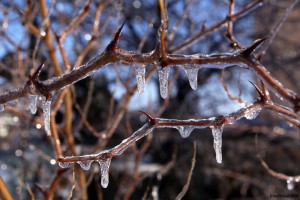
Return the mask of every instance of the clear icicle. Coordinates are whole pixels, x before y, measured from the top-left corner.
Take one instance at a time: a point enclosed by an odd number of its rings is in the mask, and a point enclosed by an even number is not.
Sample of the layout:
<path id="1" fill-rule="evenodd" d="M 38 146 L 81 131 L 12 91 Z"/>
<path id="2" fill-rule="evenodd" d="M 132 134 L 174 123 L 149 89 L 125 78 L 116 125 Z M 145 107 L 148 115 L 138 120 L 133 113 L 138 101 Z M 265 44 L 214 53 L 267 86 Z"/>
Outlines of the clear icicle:
<path id="1" fill-rule="evenodd" d="M 37 96 L 29 96 L 30 105 L 29 105 L 31 113 L 31 114 L 35 114 L 37 110 Z"/>
<path id="2" fill-rule="evenodd" d="M 289 190 L 293 190 L 294 188 L 294 183 L 296 183 L 292 180 L 287 180 L 287 189 Z"/>
<path id="3" fill-rule="evenodd" d="M 77 162 L 83 170 L 89 170 L 91 166 L 92 162 L 93 161 L 90 160 L 86 161 L 79 161 Z"/>
<path id="4" fill-rule="evenodd" d="M 251 120 L 255 119 L 259 114 L 261 110 L 262 109 L 258 109 L 253 112 L 248 113 L 245 115 L 246 119 Z"/>
<path id="5" fill-rule="evenodd" d="M 45 130 L 48 136 L 52 135 L 51 134 L 50 123 L 51 105 L 51 101 L 50 100 L 46 100 L 45 96 L 42 101 L 42 106 L 44 117 L 44 124 Z"/>
<path id="6" fill-rule="evenodd" d="M 211 127 L 212 131 L 212 133 L 214 140 L 214 147 L 216 155 L 216 159 L 218 163 L 222 163 L 222 137 L 223 127 Z"/>
<path id="7" fill-rule="evenodd" d="M 135 64 L 134 65 L 135 72 L 137 83 L 137 91 L 140 93 L 144 92 L 145 79 L 146 65 L 142 64 L 143 65 Z"/>
<path id="8" fill-rule="evenodd" d="M 193 90 L 196 90 L 198 85 L 197 80 L 199 68 L 198 68 L 195 66 L 184 66 L 184 69 L 187 75 L 189 82 L 190 85 Z"/>
<path id="9" fill-rule="evenodd" d="M 3 112 L 4 110 L 4 105 L 2 104 L 0 104 L 0 112 Z"/>
<path id="10" fill-rule="evenodd" d="M 62 168 L 66 168 L 70 167 L 71 163 L 69 162 L 59 162 L 58 165 Z"/>
<path id="11" fill-rule="evenodd" d="M 184 126 L 180 126 L 176 127 L 179 131 L 182 138 L 186 138 L 189 137 L 189 136 L 194 129 L 194 127 Z"/>
<path id="12" fill-rule="evenodd" d="M 163 67 L 165 68 L 159 67 L 158 70 L 159 83 L 160 89 L 160 94 L 163 99 L 166 99 L 168 95 L 168 78 L 170 70 L 170 68 L 168 67 Z"/>
<path id="13" fill-rule="evenodd" d="M 109 159 L 105 160 L 104 161 L 102 160 L 98 161 L 100 166 L 101 174 L 101 184 L 103 188 L 106 188 L 108 186 L 109 182 L 109 168 L 111 160 L 112 159 Z"/>

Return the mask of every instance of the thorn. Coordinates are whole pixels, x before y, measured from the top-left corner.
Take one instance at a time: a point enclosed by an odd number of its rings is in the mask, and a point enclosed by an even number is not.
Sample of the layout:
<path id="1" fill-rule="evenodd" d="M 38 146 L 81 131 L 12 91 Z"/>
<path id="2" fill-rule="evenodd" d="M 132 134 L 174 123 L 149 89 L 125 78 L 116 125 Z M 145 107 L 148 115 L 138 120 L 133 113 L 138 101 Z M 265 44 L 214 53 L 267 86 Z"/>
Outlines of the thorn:
<path id="1" fill-rule="evenodd" d="M 262 90 L 264 95 L 267 100 L 270 100 L 270 94 L 267 87 L 266 86 L 261 79 Z"/>
<path id="2" fill-rule="evenodd" d="M 248 57 L 254 52 L 256 48 L 260 45 L 266 40 L 268 39 L 267 37 L 265 38 L 259 39 L 254 41 L 254 43 L 248 47 L 244 49 L 241 53 L 243 56 Z"/>
<path id="3" fill-rule="evenodd" d="M 31 76 L 32 79 L 37 80 L 42 68 L 43 68 L 46 61 L 46 59 L 43 61 L 42 62 L 39 66 Z"/>
<path id="4" fill-rule="evenodd" d="M 257 87 L 259 86 L 256 86 L 253 82 L 249 81 L 255 88 L 258 93 L 260 97 L 260 99 L 264 101 L 265 100 L 265 96 L 262 91 Z"/>
<path id="5" fill-rule="evenodd" d="M 118 42 L 120 38 L 123 27 L 125 24 L 126 20 L 125 20 L 116 33 L 113 39 L 108 45 L 106 49 L 109 51 L 114 51 L 116 49 Z"/>
<path id="6" fill-rule="evenodd" d="M 156 125 L 157 124 L 157 120 L 154 118 L 149 114 L 143 111 L 138 111 L 146 115 L 150 121 L 151 125 Z"/>

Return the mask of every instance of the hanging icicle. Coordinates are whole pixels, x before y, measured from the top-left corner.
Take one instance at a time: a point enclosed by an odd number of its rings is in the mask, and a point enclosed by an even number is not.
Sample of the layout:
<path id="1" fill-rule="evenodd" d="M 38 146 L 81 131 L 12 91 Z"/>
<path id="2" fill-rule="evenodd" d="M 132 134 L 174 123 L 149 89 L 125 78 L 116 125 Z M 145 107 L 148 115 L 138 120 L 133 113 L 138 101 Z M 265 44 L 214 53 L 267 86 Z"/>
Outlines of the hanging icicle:
<path id="1" fill-rule="evenodd" d="M 101 176 L 101 184 L 103 188 L 106 188 L 108 186 L 109 182 L 109 169 L 111 160 L 110 158 L 106 160 L 102 160 L 98 161 L 100 166 Z"/>
<path id="2" fill-rule="evenodd" d="M 168 95 L 168 78 L 170 70 L 170 67 L 158 67 L 159 86 L 160 88 L 160 94 L 163 99 L 166 99 Z"/>
<path id="3" fill-rule="evenodd" d="M 186 65 L 183 67 L 187 75 L 189 82 L 190 85 L 193 90 L 196 90 L 198 85 L 197 80 L 199 68 L 197 66 L 193 65 L 192 66 L 190 65 Z"/>
<path id="4" fill-rule="evenodd" d="M 211 127 L 212 133 L 214 140 L 214 146 L 216 157 L 216 159 L 218 163 L 222 163 L 222 137 L 223 127 Z"/>
<path id="5" fill-rule="evenodd" d="M 44 124 L 45 130 L 48 136 L 52 135 L 51 134 L 50 122 L 51 106 L 51 100 L 48 100 L 44 97 L 43 96 L 42 102 L 42 106 L 44 117 Z"/>
<path id="6" fill-rule="evenodd" d="M 142 64 L 138 64 L 136 63 L 135 62 L 134 67 L 137 83 L 137 89 L 138 93 L 140 93 L 144 92 L 145 80 L 146 65 Z"/>

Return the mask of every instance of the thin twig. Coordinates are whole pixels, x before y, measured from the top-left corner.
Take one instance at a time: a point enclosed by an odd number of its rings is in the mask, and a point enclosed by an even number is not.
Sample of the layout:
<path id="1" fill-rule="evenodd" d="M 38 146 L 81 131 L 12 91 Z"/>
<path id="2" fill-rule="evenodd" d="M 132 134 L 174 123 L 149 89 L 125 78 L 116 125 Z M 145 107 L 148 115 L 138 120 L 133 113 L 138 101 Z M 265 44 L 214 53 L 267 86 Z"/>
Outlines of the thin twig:
<path id="1" fill-rule="evenodd" d="M 278 179 L 287 181 L 300 182 L 300 175 L 293 176 L 289 176 L 285 174 L 278 172 L 277 172 L 269 167 L 267 163 L 263 160 L 259 153 L 258 140 L 257 134 L 255 137 L 255 145 L 257 154 L 257 158 L 260 160 L 261 164 L 268 173 L 272 176 Z"/>
<path id="2" fill-rule="evenodd" d="M 190 183 L 193 173 L 194 168 L 196 163 L 196 149 L 197 151 L 196 145 L 197 147 L 195 140 L 194 143 L 194 150 L 191 166 L 186 183 L 179 194 L 177 195 L 176 200 L 181 200 L 185 195 L 189 188 Z"/>

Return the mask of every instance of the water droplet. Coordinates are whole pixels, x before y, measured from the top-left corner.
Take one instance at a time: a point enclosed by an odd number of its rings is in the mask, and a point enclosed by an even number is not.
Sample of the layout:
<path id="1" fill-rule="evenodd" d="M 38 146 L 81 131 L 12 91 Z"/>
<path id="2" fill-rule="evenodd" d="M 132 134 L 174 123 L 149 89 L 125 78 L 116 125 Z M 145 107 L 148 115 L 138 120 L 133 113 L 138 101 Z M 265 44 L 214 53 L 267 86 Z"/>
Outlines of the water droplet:
<path id="1" fill-rule="evenodd" d="M 259 114 L 261 110 L 262 109 L 257 109 L 254 111 L 246 114 L 245 117 L 246 119 L 251 120 L 255 119 Z"/>
<path id="2" fill-rule="evenodd" d="M 42 106 L 44 117 L 44 124 L 45 130 L 48 136 L 52 135 L 51 134 L 50 122 L 51 106 L 51 102 L 50 100 L 46 100 L 45 96 L 42 101 Z"/>
<path id="3" fill-rule="evenodd" d="M 35 96 L 32 96 L 32 95 L 28 97 L 30 102 L 30 108 L 31 114 L 35 114 L 37 110 L 37 98 L 39 97 Z"/>
<path id="4" fill-rule="evenodd" d="M 83 170 L 89 170 L 93 161 L 89 160 L 87 161 L 79 161 L 77 162 L 81 167 Z"/>
<path id="5" fill-rule="evenodd" d="M 109 182 L 109 168 L 111 160 L 112 159 L 108 159 L 106 160 L 102 160 L 98 161 L 100 166 L 101 174 L 101 184 L 103 188 L 106 188 L 108 186 Z"/>
<path id="6" fill-rule="evenodd" d="M 194 127 L 184 126 L 180 126 L 176 127 L 179 131 L 182 138 L 186 138 L 189 137 L 189 136 L 194 129 Z"/>
<path id="7" fill-rule="evenodd" d="M 189 83 L 192 89 L 195 90 L 196 90 L 198 85 L 197 80 L 199 68 L 198 68 L 195 66 L 184 66 L 184 69 L 188 77 Z"/>
<path id="8" fill-rule="evenodd" d="M 159 84 L 160 88 L 160 94 L 163 99 L 166 99 L 168 95 L 168 78 L 170 70 L 170 67 L 166 67 L 162 68 L 163 67 L 158 67 Z"/>
<path id="9" fill-rule="evenodd" d="M 141 65 L 139 64 L 134 64 L 135 73 L 137 82 L 137 91 L 140 93 L 144 92 L 145 78 L 146 65 L 142 64 Z"/>
<path id="10" fill-rule="evenodd" d="M 55 159 L 51 159 L 50 162 L 51 165 L 55 165 L 56 164 L 56 160 Z"/>
<path id="11" fill-rule="evenodd" d="M 69 168 L 71 164 L 70 162 L 58 162 L 58 165 L 62 168 Z"/>
<path id="12" fill-rule="evenodd" d="M 218 163 L 222 163 L 222 137 L 223 127 L 211 127 L 212 131 L 212 133 L 214 140 L 214 147 L 216 155 L 216 159 Z"/>
<path id="13" fill-rule="evenodd" d="M 287 180 L 287 189 L 289 190 L 293 190 L 294 188 L 294 183 L 296 183 L 292 180 Z"/>

